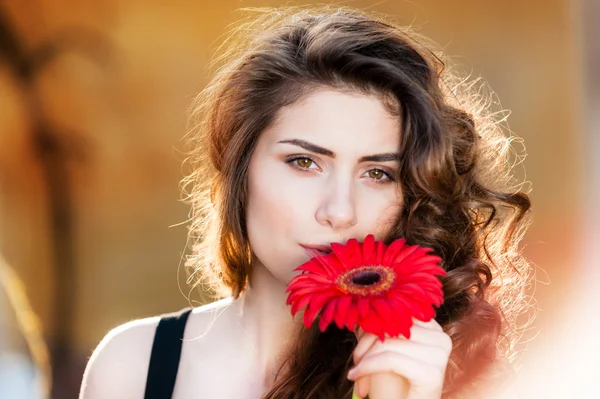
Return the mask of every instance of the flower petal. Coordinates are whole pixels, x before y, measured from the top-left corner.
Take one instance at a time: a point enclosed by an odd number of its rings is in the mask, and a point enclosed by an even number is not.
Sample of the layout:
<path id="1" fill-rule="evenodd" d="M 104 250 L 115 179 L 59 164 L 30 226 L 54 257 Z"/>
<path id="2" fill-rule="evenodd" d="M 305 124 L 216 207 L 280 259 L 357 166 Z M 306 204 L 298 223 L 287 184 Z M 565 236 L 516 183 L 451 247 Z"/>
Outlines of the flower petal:
<path id="1" fill-rule="evenodd" d="M 402 284 L 400 289 L 405 293 L 406 293 L 410 294 L 407 296 L 413 296 L 419 298 L 428 298 L 429 296 L 427 292 L 428 291 L 425 291 L 421 285 L 414 283 L 404 283 L 406 284 Z"/>
<path id="2" fill-rule="evenodd" d="M 378 240 L 376 248 L 375 264 L 379 265 L 383 265 L 383 259 L 387 249 L 387 247 L 384 242 Z"/>
<path id="3" fill-rule="evenodd" d="M 403 260 L 409 256 L 420 248 L 418 245 L 414 245 L 407 247 L 400 251 L 392 261 L 393 266 L 394 265 L 401 265 Z"/>
<path id="4" fill-rule="evenodd" d="M 374 242 L 374 237 L 371 233 L 365 237 L 363 242 L 362 251 L 362 263 L 366 265 L 375 265 L 374 247 L 375 249 Z"/>
<path id="5" fill-rule="evenodd" d="M 348 249 L 352 258 L 352 266 L 359 266 L 364 264 L 363 260 L 362 259 L 362 248 L 360 243 L 355 239 L 353 238 L 348 240 L 346 246 Z"/>
<path id="6" fill-rule="evenodd" d="M 328 293 L 332 296 L 337 296 L 338 292 L 337 289 L 332 289 L 325 287 L 321 288 L 317 288 L 313 287 L 307 287 L 295 290 L 290 293 L 286 302 L 288 305 L 295 301 L 298 298 L 305 295 L 313 295 L 321 293 Z"/>
<path id="7" fill-rule="evenodd" d="M 341 244 L 337 243 L 331 243 L 332 254 L 334 254 L 345 270 L 347 270 L 355 266 L 355 257 L 347 247 Z"/>
<path id="8" fill-rule="evenodd" d="M 348 307 L 348 312 L 346 316 L 346 326 L 350 331 L 354 331 L 358 320 L 358 308 L 355 303 Z"/>
<path id="9" fill-rule="evenodd" d="M 401 335 L 402 335 L 408 339 L 410 339 L 411 335 L 411 333 L 410 328 L 411 328 L 413 324 L 412 319 L 405 324 L 399 324 L 397 325 L 399 329 Z"/>
<path id="10" fill-rule="evenodd" d="M 291 315 L 295 315 L 298 311 L 307 306 L 311 299 L 311 295 L 307 295 L 300 297 L 292 303 L 291 308 Z"/>
<path id="11" fill-rule="evenodd" d="M 430 263 L 437 264 L 441 262 L 443 260 L 438 256 L 430 254 L 423 256 L 419 259 L 412 261 L 415 263 L 414 264 L 418 265 L 426 263 Z"/>
<path id="12" fill-rule="evenodd" d="M 369 316 L 359 320 L 359 325 L 365 332 L 377 335 L 383 333 L 383 325 L 382 321 L 379 317 L 375 312 L 370 312 Z"/>
<path id="13" fill-rule="evenodd" d="M 326 275 L 325 271 L 323 268 L 322 264 L 315 259 L 317 258 L 312 258 L 312 259 L 296 268 L 295 271 L 302 271 L 319 274 L 322 275 Z"/>
<path id="14" fill-rule="evenodd" d="M 308 329 L 316 318 L 319 313 L 323 308 L 327 301 L 331 299 L 331 295 L 327 294 L 323 294 L 311 295 L 311 299 L 307 309 L 304 314 L 304 324 Z"/>
<path id="15" fill-rule="evenodd" d="M 337 300 L 338 299 L 332 299 L 326 304 L 320 317 L 319 323 L 319 327 L 321 332 L 325 332 L 327 328 L 332 322 Z"/>
<path id="16" fill-rule="evenodd" d="M 301 282 L 306 282 L 312 284 L 316 283 L 317 284 L 328 284 L 333 283 L 333 280 L 327 277 L 320 274 L 311 273 L 309 274 L 301 274 L 296 276 L 292 279 L 288 285 L 288 287 L 296 283 Z"/>
<path id="17" fill-rule="evenodd" d="M 344 327 L 348 310 L 352 302 L 352 296 L 346 296 L 340 298 L 337 302 L 337 304 L 334 315 L 334 321 L 338 327 L 338 328 L 342 329 Z"/>
<path id="18" fill-rule="evenodd" d="M 394 241 L 393 241 L 387 249 L 383 259 L 383 264 L 386 265 L 392 265 L 394 259 L 400 251 L 404 249 L 406 241 L 405 239 L 398 239 Z"/>
<path id="19" fill-rule="evenodd" d="M 333 254 L 326 255 L 320 256 L 314 258 L 322 267 L 324 271 L 328 277 L 333 278 L 337 277 L 339 273 L 345 269 L 345 268 L 340 262 L 337 256 Z"/>
<path id="20" fill-rule="evenodd" d="M 410 298 L 405 298 L 402 294 L 398 293 L 393 293 L 388 299 L 394 307 L 394 317 L 400 320 L 406 319 L 410 319 L 414 314 L 415 310 L 415 306 L 419 307 L 418 303 L 416 306 Z"/>
<path id="21" fill-rule="evenodd" d="M 401 265 L 402 268 L 405 273 L 414 272 L 418 271 L 421 267 L 421 265 L 418 261 L 426 257 L 431 256 L 426 254 L 428 248 L 418 248 L 409 254 L 404 257 L 399 256 L 395 262 L 395 264 Z"/>
<path id="22" fill-rule="evenodd" d="M 364 318 L 368 317 L 369 314 L 371 309 L 371 300 L 366 297 L 362 297 L 358 299 L 357 305 L 359 312 L 359 317 Z"/>
<path id="23" fill-rule="evenodd" d="M 406 310 L 407 308 L 408 313 L 419 320 L 426 322 L 430 320 L 435 316 L 435 311 L 433 307 L 429 304 L 415 298 L 403 298 L 399 294 L 396 299 L 407 303 Z"/>
<path id="24" fill-rule="evenodd" d="M 385 320 L 393 318 L 394 316 L 392 308 L 386 300 L 379 298 L 376 299 L 372 301 L 372 306 L 373 308 L 382 319 Z"/>

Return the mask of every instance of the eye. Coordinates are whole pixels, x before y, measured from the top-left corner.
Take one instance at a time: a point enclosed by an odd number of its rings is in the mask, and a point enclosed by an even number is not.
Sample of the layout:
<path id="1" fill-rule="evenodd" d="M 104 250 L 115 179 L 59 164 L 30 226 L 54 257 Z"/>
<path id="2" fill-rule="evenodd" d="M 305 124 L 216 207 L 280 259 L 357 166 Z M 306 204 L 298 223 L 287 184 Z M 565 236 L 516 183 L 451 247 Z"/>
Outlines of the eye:
<path id="1" fill-rule="evenodd" d="M 306 171 L 307 170 L 318 168 L 318 167 L 314 161 L 314 160 L 308 157 L 304 156 L 297 156 L 286 160 L 285 163 L 290 164 L 297 169 Z"/>
<path id="2" fill-rule="evenodd" d="M 367 172 L 368 177 L 378 182 L 378 183 L 382 183 L 386 181 L 394 181 L 394 180 L 391 175 L 391 174 L 381 169 L 379 169 L 375 168 L 368 171 Z"/>
<path id="3" fill-rule="evenodd" d="M 314 163 L 310 158 L 298 158 L 294 160 L 297 165 L 302 168 L 307 169 Z"/>

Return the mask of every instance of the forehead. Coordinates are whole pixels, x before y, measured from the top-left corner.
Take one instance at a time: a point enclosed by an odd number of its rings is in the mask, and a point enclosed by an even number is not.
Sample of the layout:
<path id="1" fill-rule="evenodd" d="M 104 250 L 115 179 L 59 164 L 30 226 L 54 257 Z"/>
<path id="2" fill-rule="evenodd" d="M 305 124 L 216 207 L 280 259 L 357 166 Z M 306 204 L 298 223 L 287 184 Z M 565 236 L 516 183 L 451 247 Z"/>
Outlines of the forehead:
<path id="1" fill-rule="evenodd" d="M 400 136 L 400 122 L 399 117 L 391 115 L 384 105 L 381 99 L 373 95 L 368 95 L 356 92 L 344 92 L 327 89 L 321 89 L 310 93 L 298 102 L 280 109 L 275 122 L 265 133 L 267 142 L 275 142 L 282 139 L 301 138 L 327 147 L 335 152 L 344 150 L 359 152 L 384 151 L 393 151 L 397 148 Z"/>

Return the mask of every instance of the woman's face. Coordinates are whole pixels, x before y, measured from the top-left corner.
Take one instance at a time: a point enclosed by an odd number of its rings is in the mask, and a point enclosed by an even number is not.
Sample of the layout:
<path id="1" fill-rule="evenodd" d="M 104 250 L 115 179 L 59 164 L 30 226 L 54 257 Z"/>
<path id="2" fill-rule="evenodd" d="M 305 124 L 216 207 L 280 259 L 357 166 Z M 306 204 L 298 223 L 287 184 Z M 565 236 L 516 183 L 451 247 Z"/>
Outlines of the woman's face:
<path id="1" fill-rule="evenodd" d="M 276 123 L 262 133 L 251 159 L 248 178 L 248 199 L 246 216 L 247 230 L 254 257 L 254 263 L 258 262 L 266 267 L 274 277 L 286 284 L 295 274 L 294 269 L 319 252 L 313 247 L 328 246 L 332 242 L 346 243 L 349 238 L 363 239 L 370 232 L 378 239 L 382 239 L 402 207 L 402 195 L 396 177 L 399 166 L 396 159 L 400 131 L 398 118 L 390 115 L 378 98 L 357 93 L 349 94 L 321 88 L 300 101 L 280 110 Z"/>

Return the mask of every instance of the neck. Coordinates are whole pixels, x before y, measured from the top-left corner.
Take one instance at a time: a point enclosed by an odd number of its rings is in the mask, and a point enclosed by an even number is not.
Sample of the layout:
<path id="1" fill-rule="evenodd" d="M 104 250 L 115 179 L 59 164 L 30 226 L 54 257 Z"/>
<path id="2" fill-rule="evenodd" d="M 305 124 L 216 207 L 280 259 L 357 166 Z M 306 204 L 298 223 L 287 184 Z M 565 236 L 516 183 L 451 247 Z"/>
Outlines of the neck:
<path id="1" fill-rule="evenodd" d="M 292 317 L 289 308 L 286 304 L 287 294 L 285 290 L 287 285 L 276 279 L 261 263 L 257 262 L 253 265 L 248 285 L 237 301 L 238 313 L 245 335 L 244 339 L 250 347 L 256 349 L 258 365 L 264 376 L 263 382 L 267 387 L 271 384 L 283 361 L 287 356 L 293 339 L 302 327 L 301 319 Z"/>

